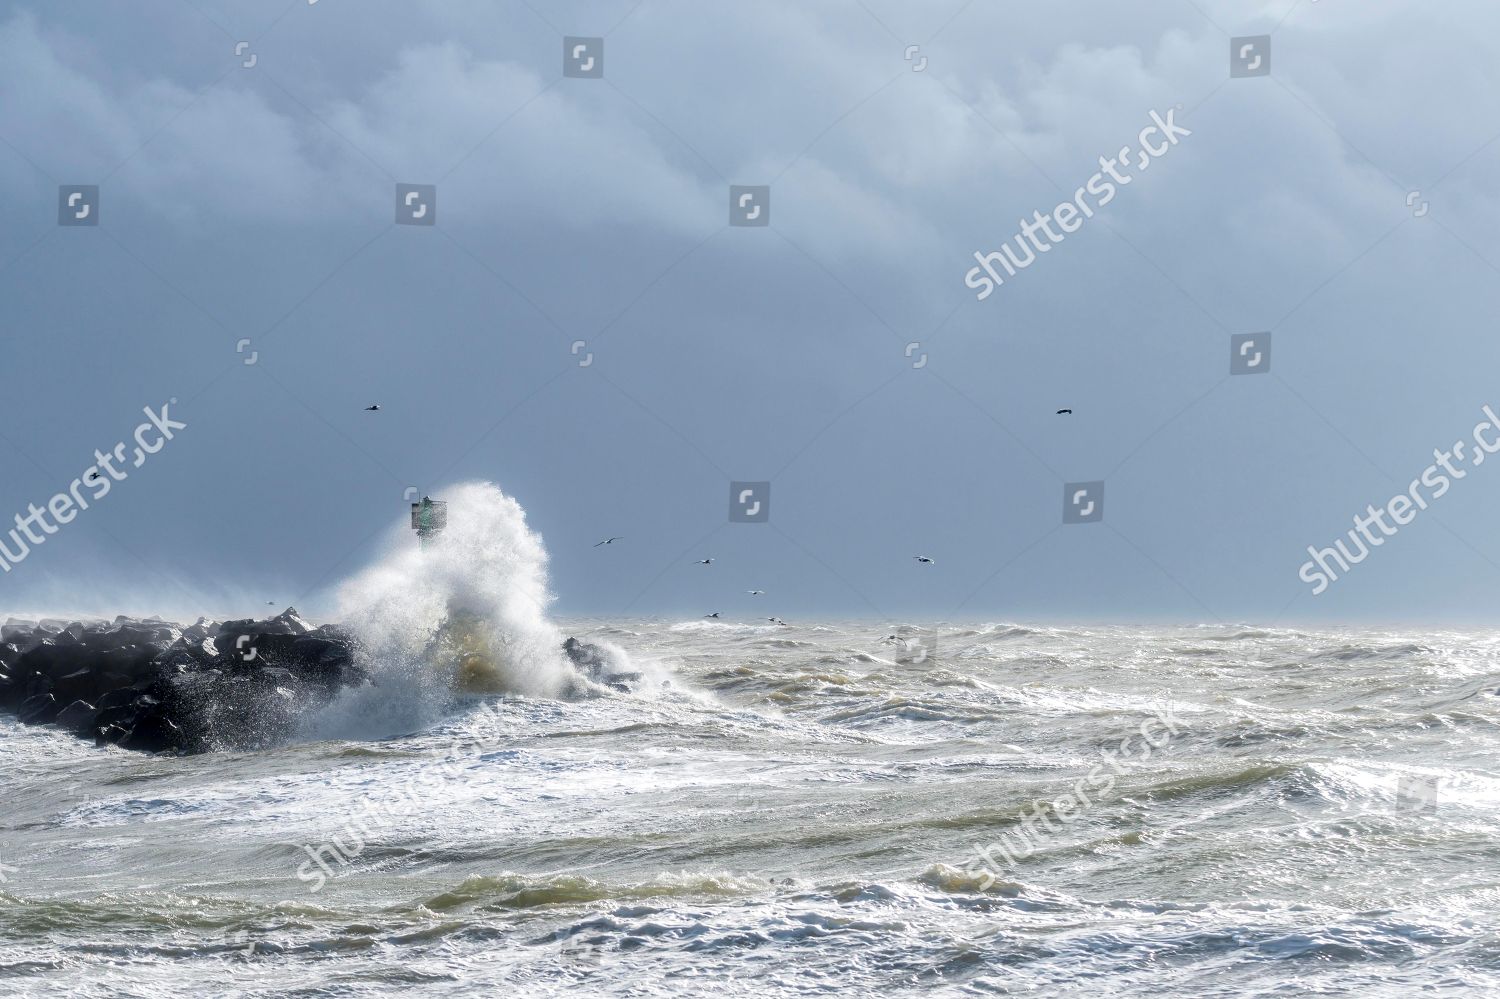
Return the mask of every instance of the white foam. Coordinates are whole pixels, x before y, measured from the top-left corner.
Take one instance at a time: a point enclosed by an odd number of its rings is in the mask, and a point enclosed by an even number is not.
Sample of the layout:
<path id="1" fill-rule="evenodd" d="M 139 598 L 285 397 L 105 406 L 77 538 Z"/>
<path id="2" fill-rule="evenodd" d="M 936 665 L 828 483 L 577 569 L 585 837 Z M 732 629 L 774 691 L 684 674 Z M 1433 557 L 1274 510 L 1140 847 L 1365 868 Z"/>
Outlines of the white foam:
<path id="1" fill-rule="evenodd" d="M 317 726 L 322 735 L 346 735 L 350 726 L 366 734 L 372 727 L 392 731 L 429 721 L 451 701 L 459 675 L 459 655 L 450 639 L 454 620 L 462 621 L 474 642 L 486 651 L 481 664 L 470 660 L 463 674 L 464 689 L 477 693 L 515 693 L 538 697 L 558 697 L 583 682 L 563 651 L 563 636 L 546 614 L 553 600 L 548 587 L 548 557 L 541 538 L 527 526 L 524 508 L 494 485 L 483 481 L 444 489 L 438 495 L 448 503 L 447 529 L 422 548 L 404 520 L 390 535 L 384 556 L 339 587 L 337 619 L 360 639 L 365 667 L 371 670 L 376 687 L 352 693 Z"/>

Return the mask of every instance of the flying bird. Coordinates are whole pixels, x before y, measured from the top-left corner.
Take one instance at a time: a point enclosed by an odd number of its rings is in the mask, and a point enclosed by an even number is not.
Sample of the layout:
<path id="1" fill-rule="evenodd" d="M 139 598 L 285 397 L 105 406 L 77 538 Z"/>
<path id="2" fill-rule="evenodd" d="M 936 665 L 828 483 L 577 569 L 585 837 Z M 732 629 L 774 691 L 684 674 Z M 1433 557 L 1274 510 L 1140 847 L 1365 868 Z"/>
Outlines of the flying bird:
<path id="1" fill-rule="evenodd" d="M 696 564 L 708 565 L 713 563 L 714 559 L 712 558 L 706 558 L 701 560 L 697 560 Z"/>
<path id="2" fill-rule="evenodd" d="M 762 595 L 766 592 L 764 590 L 753 589 L 745 592 L 751 595 Z"/>
<path id="3" fill-rule="evenodd" d="M 705 616 L 706 619 L 719 619 L 720 617 L 719 611 L 714 613 L 706 615 Z"/>
<path id="4" fill-rule="evenodd" d="M 915 555 L 912 557 L 920 563 L 929 564 L 935 564 L 935 560 L 929 557 L 922 555 Z"/>
<path id="5" fill-rule="evenodd" d="M 619 540 L 624 540 L 620 537 L 611 537 L 595 544 L 593 547 L 599 547 L 599 546 L 612 544 Z"/>
<path id="6" fill-rule="evenodd" d="M 775 617 L 773 617 L 766 619 L 771 623 L 776 624 L 783 627 L 790 627 L 787 623 L 780 619 Z"/>
<path id="7" fill-rule="evenodd" d="M 1063 415 L 1065 414 L 1070 415 L 1074 412 L 1070 409 L 1058 409 L 1056 415 Z"/>
<path id="8" fill-rule="evenodd" d="M 373 412 L 380 411 L 380 406 L 377 404 L 365 407 L 365 411 L 369 412 Z"/>

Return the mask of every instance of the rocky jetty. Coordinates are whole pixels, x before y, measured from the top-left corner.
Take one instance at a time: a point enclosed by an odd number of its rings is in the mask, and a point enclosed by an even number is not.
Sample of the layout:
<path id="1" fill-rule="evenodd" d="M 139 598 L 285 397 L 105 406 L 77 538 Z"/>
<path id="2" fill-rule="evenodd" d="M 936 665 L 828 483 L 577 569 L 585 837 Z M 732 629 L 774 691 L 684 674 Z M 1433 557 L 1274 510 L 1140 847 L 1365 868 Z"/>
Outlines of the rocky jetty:
<path id="1" fill-rule="evenodd" d="M 275 618 L 217 623 L 202 619 L 188 628 L 155 618 L 141 620 L 119 617 L 109 623 L 8 621 L 0 630 L 0 710 L 15 714 L 23 723 L 55 725 L 102 745 L 149 752 L 197 753 L 221 749 L 255 749 L 277 744 L 292 734 L 302 713 L 325 705 L 343 690 L 372 682 L 357 663 L 354 638 L 335 625 L 314 627 L 290 608 Z M 600 649 L 570 638 L 564 650 L 581 672 L 595 680 L 619 687 L 637 676 L 611 673 Z"/>
<path id="2" fill-rule="evenodd" d="M 149 752 L 200 752 L 218 748 L 254 748 L 276 743 L 290 733 L 299 712 L 329 702 L 341 689 L 369 682 L 366 673 L 353 663 L 353 640 L 335 626 L 313 627 L 290 608 L 276 618 L 216 623 L 201 619 L 189 628 L 154 618 L 140 620 L 120 617 L 109 623 L 10 621 L 0 629 L 0 708 L 31 724 L 54 724 L 96 742 Z"/>

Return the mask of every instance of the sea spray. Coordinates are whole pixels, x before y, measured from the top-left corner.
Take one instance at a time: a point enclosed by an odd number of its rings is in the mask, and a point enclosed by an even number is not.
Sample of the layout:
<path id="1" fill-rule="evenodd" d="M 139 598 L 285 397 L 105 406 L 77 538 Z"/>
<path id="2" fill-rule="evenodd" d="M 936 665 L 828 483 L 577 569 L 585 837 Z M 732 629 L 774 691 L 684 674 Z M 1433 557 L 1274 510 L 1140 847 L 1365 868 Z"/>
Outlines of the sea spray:
<path id="1" fill-rule="evenodd" d="M 539 697 L 561 697 L 584 683 L 563 652 L 564 636 L 546 615 L 553 598 L 548 589 L 547 554 L 540 537 L 528 528 L 523 507 L 490 482 L 463 484 L 441 491 L 449 507 L 446 531 L 421 548 L 405 524 L 394 530 L 380 559 L 340 586 L 338 620 L 357 637 L 376 689 L 348 696 L 342 710 L 318 725 L 325 736 L 347 735 L 337 715 L 367 735 L 371 727 L 397 732 L 433 719 L 449 705 L 455 693 L 515 693 Z"/>

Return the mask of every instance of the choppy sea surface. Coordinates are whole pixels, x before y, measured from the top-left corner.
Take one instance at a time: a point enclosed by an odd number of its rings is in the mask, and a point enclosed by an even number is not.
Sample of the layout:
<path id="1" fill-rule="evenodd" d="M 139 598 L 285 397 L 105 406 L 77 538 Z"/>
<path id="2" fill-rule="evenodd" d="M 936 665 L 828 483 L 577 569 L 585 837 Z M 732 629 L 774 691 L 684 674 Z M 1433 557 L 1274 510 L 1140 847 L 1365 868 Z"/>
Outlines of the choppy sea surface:
<path id="1" fill-rule="evenodd" d="M 52 730 L 0 722 L 0 995 L 111 997 L 432 995 L 765 996 L 904 994 L 1034 996 L 1494 996 L 1500 988 L 1500 637 L 1480 633 L 1024 627 L 1006 624 L 912 627 L 854 623 L 776 625 L 662 620 L 568 623 L 567 633 L 618 645 L 647 676 L 641 690 L 566 701 L 511 695 L 456 700 L 408 731 L 366 700 L 341 739 L 318 734 L 279 749 L 171 759 L 100 749 Z"/>

